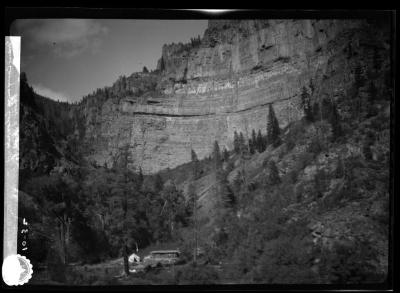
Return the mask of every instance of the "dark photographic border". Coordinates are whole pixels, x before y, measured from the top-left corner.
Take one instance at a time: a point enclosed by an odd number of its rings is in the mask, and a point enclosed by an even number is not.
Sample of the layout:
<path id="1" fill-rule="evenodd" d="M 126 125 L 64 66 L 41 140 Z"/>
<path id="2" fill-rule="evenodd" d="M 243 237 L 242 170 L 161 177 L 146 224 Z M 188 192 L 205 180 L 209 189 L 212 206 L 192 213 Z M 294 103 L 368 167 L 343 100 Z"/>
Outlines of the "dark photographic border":
<path id="1" fill-rule="evenodd" d="M 12 22 L 16 19 L 33 18 L 84 18 L 99 19 L 103 18 L 116 19 L 232 19 L 255 19 L 259 18 L 304 19 L 308 18 L 323 19 L 330 19 L 383 18 L 390 19 L 392 36 L 391 50 L 392 72 L 393 81 L 396 77 L 397 26 L 396 12 L 392 10 L 331 10 L 327 11 L 315 10 L 263 10 L 247 9 L 229 10 L 222 13 L 213 13 L 200 10 L 154 9 L 101 8 L 87 7 L 74 8 L 58 7 L 7 7 L 5 11 L 4 32 L 2 40 L 4 49 L 4 36 L 9 35 Z M 395 148 L 395 99 L 392 95 L 391 108 L 391 140 L 390 195 L 391 207 L 390 214 L 389 259 L 388 279 L 385 283 L 377 284 L 351 285 L 304 285 L 270 284 L 260 285 L 256 284 L 199 286 L 195 285 L 143 285 L 111 286 L 65 286 L 43 285 L 29 285 L 13 287 L 7 287 L 3 281 L 2 288 L 12 290 L 38 290 L 45 291 L 49 290 L 66 291 L 115 291 L 130 291 L 135 290 L 151 291 L 155 290 L 176 291 L 188 290 L 193 291 L 258 291 L 263 290 L 288 291 L 353 290 L 369 291 L 394 289 L 394 283 L 398 278 L 393 278 L 394 272 L 394 222 L 395 184 L 394 176 Z M 394 93 L 396 94 L 396 85 L 394 81 Z M 1 136 L 4 141 L 4 128 Z M 4 224 L 3 216 L 0 224 Z M 3 110 L 4 100 L 1 106 Z M 2 158 L 4 163 L 4 151 Z M 4 181 L 2 186 L 4 191 Z"/>

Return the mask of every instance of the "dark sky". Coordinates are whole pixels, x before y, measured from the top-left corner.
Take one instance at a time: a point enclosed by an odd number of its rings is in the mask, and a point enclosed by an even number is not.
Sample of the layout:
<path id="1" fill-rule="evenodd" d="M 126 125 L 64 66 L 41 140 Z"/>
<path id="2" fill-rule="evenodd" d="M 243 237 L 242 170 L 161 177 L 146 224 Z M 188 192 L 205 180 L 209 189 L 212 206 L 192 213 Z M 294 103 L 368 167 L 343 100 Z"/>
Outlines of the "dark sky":
<path id="1" fill-rule="evenodd" d="M 160 57 L 163 44 L 183 42 L 189 42 L 191 37 L 202 36 L 207 26 L 207 20 L 123 20 L 59 19 L 33 19 L 15 21 L 12 26 L 12 35 L 22 35 L 21 70 L 27 73 L 28 81 L 38 93 L 48 97 L 65 101 L 77 101 L 97 88 L 111 85 L 120 75 L 129 75 L 134 72 L 141 71 L 144 65 L 150 70 L 156 68 L 157 61 Z"/>

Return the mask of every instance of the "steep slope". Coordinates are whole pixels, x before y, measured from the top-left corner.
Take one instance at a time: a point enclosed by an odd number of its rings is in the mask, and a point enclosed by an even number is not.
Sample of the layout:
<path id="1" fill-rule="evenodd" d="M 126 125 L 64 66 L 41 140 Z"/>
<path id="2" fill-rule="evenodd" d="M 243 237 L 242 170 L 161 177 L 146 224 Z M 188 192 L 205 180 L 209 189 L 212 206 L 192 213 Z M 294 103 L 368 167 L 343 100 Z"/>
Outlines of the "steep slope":
<path id="1" fill-rule="evenodd" d="M 28 83 L 24 72 L 21 76 L 20 107 L 20 129 L 19 152 L 19 169 L 20 175 L 19 179 L 20 189 L 32 177 L 44 175 L 56 170 L 63 172 L 76 166 L 83 163 L 81 160 L 78 164 L 77 154 L 75 153 L 73 148 L 78 146 L 74 138 L 72 120 L 70 116 L 72 106 L 67 104 L 62 104 L 40 96 L 35 93 Z"/>
<path id="2" fill-rule="evenodd" d="M 267 283 L 292 282 L 299 283 L 376 283 L 385 281 L 389 267 L 389 232 L 388 228 L 390 210 L 389 183 L 389 103 L 388 99 L 374 101 L 376 106 L 380 105 L 387 110 L 367 118 L 363 117 L 360 124 L 336 139 L 332 137 L 332 126 L 324 119 L 311 123 L 300 121 L 291 124 L 282 135 L 282 144 L 277 147 L 270 145 L 264 152 L 244 155 L 231 154 L 227 164 L 223 168 L 236 201 L 235 205 L 229 208 L 227 219 L 221 226 L 220 218 L 223 211 L 218 204 L 221 194 L 216 187 L 219 183 L 214 172 L 208 172 L 193 183 L 190 179 L 180 185 L 187 191 L 187 184 L 194 184 L 198 200 L 198 244 L 206 249 L 221 251 L 222 255 L 212 256 L 224 263 L 224 272 L 235 273 L 238 279 L 227 273 L 227 278 L 246 283 L 260 282 Z M 270 161 L 276 162 L 278 182 L 270 182 Z M 375 137 L 374 142 L 367 142 L 369 134 Z M 192 239 L 192 227 L 186 237 Z M 294 137 L 296 142 L 295 146 L 289 145 Z M 343 127 L 349 122 L 341 121 Z M 282 248 L 286 253 L 280 257 Z M 318 147 L 314 144 L 317 135 Z M 321 127 L 327 131 L 321 133 Z M 222 243 L 219 237 L 225 237 Z M 259 273 L 266 267 L 266 272 Z M 308 277 L 301 273 L 309 273 Z"/>
<path id="3" fill-rule="evenodd" d="M 354 72 L 357 65 L 365 74 L 376 56 L 382 67 L 389 67 L 389 27 L 384 23 L 358 20 L 211 20 L 200 43 L 165 45 L 156 71 L 149 73 L 138 73 L 116 83 L 112 88 L 119 87 L 118 98 L 93 99 L 93 103 L 83 102 L 81 106 L 86 119 L 85 139 L 94 147 L 87 155 L 100 164 L 109 163 L 119 145 L 128 143 L 135 160 L 135 168 L 141 167 L 145 173 L 153 173 L 162 169 L 174 167 L 190 161 L 190 150 L 194 148 L 200 159 L 210 154 L 214 140 L 231 150 L 234 131 L 242 132 L 247 139 L 253 129 L 266 132 L 267 106 L 272 102 L 281 127 L 302 117 L 300 106 L 300 96 L 303 85 L 309 88 L 311 80 L 314 87 L 313 99 L 328 98 L 334 100 L 347 98 L 354 80 Z M 378 86 L 385 84 L 379 81 Z"/>

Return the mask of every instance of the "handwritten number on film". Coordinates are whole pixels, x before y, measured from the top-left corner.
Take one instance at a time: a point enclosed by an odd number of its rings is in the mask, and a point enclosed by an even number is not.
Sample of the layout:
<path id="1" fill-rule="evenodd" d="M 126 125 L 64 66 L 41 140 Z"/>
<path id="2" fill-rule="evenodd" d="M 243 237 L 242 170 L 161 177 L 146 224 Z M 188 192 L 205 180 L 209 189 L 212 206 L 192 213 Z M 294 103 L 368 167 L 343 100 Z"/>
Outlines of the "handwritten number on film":
<path id="1" fill-rule="evenodd" d="M 22 223 L 23 224 L 23 228 L 21 230 L 22 238 L 23 240 L 21 244 L 22 244 L 22 251 L 24 251 L 28 249 L 27 247 L 27 243 L 28 227 L 28 223 L 24 217 Z"/>

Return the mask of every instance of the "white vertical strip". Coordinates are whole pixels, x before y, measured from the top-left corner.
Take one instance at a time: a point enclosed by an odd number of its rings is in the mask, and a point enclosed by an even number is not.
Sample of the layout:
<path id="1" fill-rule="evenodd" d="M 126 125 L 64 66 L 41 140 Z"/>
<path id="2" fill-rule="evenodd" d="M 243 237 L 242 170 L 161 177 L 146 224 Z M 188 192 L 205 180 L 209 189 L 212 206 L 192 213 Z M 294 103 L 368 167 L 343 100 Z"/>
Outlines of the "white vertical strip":
<path id="1" fill-rule="evenodd" d="M 4 245 L 3 256 L 5 258 L 10 255 L 17 255 L 18 217 L 18 181 L 19 159 L 19 102 L 20 80 L 19 74 L 20 72 L 20 37 L 13 37 L 5 36 L 5 97 L 4 103 L 5 115 L 5 150 L 4 183 L 4 228 L 3 241 Z"/>

